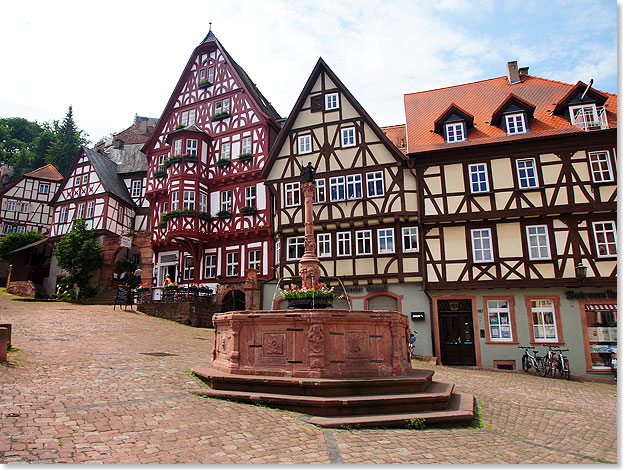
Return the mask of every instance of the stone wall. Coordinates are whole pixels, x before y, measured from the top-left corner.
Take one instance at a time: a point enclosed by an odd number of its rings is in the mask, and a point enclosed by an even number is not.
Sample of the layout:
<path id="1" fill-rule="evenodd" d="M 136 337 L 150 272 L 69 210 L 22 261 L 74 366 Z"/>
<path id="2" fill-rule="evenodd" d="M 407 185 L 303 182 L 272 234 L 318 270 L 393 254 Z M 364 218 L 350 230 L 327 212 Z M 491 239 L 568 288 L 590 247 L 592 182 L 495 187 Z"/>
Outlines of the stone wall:
<path id="1" fill-rule="evenodd" d="M 35 298 L 36 294 L 36 290 L 35 286 L 32 281 L 9 281 L 7 288 L 7 293 L 18 296 L 25 297 Z"/>
<path id="2" fill-rule="evenodd" d="M 173 302 L 169 303 L 161 302 L 149 302 L 143 303 L 137 305 L 137 310 L 148 315 L 175 321 L 179 323 L 200 327 L 204 327 L 213 328 L 212 315 L 219 310 L 219 306 L 211 303 L 185 302 Z"/>

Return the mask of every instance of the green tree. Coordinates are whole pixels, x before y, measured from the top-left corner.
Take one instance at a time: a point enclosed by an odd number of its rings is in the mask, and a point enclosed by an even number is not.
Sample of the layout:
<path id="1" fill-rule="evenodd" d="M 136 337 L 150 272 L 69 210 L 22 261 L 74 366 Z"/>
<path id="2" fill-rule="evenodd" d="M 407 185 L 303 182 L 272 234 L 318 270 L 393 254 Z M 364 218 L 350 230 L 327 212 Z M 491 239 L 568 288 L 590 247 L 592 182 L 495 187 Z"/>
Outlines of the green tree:
<path id="1" fill-rule="evenodd" d="M 85 220 L 76 220 L 70 232 L 64 235 L 57 244 L 55 253 L 58 260 L 58 266 L 68 272 L 74 281 L 81 289 L 85 288 L 88 284 L 90 274 L 100 268 L 102 264 L 102 248 L 95 239 L 96 235 L 94 230 L 87 230 Z"/>
<path id="2" fill-rule="evenodd" d="M 21 247 L 45 238 L 43 233 L 36 231 L 29 231 L 24 233 L 14 232 L 8 234 L 0 240 L 0 259 L 12 262 L 13 256 L 11 252 Z"/>
<path id="3" fill-rule="evenodd" d="M 73 109 L 70 105 L 62 124 L 55 126 L 55 137 L 46 155 L 46 161 L 56 166 L 61 174 L 66 174 L 78 151 L 81 145 L 87 144 L 86 134 L 77 128 L 73 118 Z"/>

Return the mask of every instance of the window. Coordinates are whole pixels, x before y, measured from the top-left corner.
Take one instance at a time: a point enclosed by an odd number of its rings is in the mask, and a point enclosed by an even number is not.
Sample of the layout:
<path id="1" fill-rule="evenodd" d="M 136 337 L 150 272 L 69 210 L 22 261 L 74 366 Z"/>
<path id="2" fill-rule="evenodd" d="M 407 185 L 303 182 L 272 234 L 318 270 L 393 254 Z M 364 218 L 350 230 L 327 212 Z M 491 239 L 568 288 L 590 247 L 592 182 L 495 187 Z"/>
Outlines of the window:
<path id="1" fill-rule="evenodd" d="M 402 227 L 403 245 L 403 252 L 416 252 L 419 250 L 418 229 L 417 227 Z"/>
<path id="2" fill-rule="evenodd" d="M 489 332 L 489 337 L 491 341 L 509 342 L 513 340 L 512 336 L 511 321 L 511 314 L 508 300 L 490 300 L 486 302 L 487 308 L 487 316 Z"/>
<path id="3" fill-rule="evenodd" d="M 331 201 L 337 201 L 345 199 L 345 176 L 341 176 L 337 177 L 330 178 L 330 197 Z"/>
<path id="4" fill-rule="evenodd" d="M 461 142 L 465 141 L 463 122 L 459 122 L 457 123 L 449 123 L 445 125 L 446 141 L 448 143 L 457 142 Z"/>
<path id="5" fill-rule="evenodd" d="M 355 199 L 362 198 L 362 175 L 350 175 L 346 177 L 347 185 L 347 195 L 348 199 Z"/>
<path id="6" fill-rule="evenodd" d="M 318 203 L 325 202 L 326 200 L 326 194 L 325 179 L 319 179 L 315 180 L 316 190 L 314 196 L 314 203 Z"/>
<path id="7" fill-rule="evenodd" d="M 208 81 L 211 83 L 215 82 L 214 81 L 214 67 L 209 67 L 208 70 Z"/>
<path id="8" fill-rule="evenodd" d="M 76 176 L 74 179 L 74 186 L 79 186 L 81 182 L 81 176 Z"/>
<path id="9" fill-rule="evenodd" d="M 171 210 L 178 210 L 179 208 L 179 193 L 178 191 L 174 191 L 172 192 L 171 193 Z"/>
<path id="10" fill-rule="evenodd" d="M 292 207 L 300 205 L 301 201 L 300 200 L 300 182 L 295 182 L 293 183 L 285 183 L 285 203 L 286 207 Z"/>
<path id="11" fill-rule="evenodd" d="M 186 146 L 186 154 L 196 156 L 197 154 L 198 144 L 198 140 L 196 139 L 187 139 Z"/>
<path id="12" fill-rule="evenodd" d="M 231 190 L 221 191 L 221 211 L 226 211 L 231 212 L 232 210 L 232 192 Z"/>
<path id="13" fill-rule="evenodd" d="M 221 153 L 221 158 L 229 159 L 231 154 L 230 149 L 231 151 L 231 144 L 228 142 L 224 142 L 223 144 L 222 142 Z"/>
<path id="14" fill-rule="evenodd" d="M 224 98 L 222 104 L 223 102 L 223 112 L 229 112 L 230 110 L 230 98 Z"/>
<path id="15" fill-rule="evenodd" d="M 82 184 L 87 184 L 88 182 L 89 176 L 88 172 L 87 174 L 84 174 L 82 178 Z"/>
<path id="16" fill-rule="evenodd" d="M 194 278 L 194 261 L 192 257 L 188 255 L 185 259 L 184 266 L 184 280 L 193 280 Z"/>
<path id="17" fill-rule="evenodd" d="M 93 218 L 94 212 L 94 201 L 90 201 L 87 203 L 86 218 L 87 219 Z"/>
<path id="18" fill-rule="evenodd" d="M 186 126 L 188 125 L 188 111 L 185 111 L 181 113 L 181 125 Z"/>
<path id="19" fill-rule="evenodd" d="M 383 172 L 379 170 L 378 172 L 368 173 L 366 174 L 367 188 L 368 197 L 378 197 L 384 195 Z"/>
<path id="20" fill-rule="evenodd" d="M 569 108 L 571 121 L 571 124 L 585 129 L 589 127 L 601 127 L 600 118 L 601 116 L 598 115 L 597 108 L 594 104 L 587 105 L 573 106 Z"/>
<path id="21" fill-rule="evenodd" d="M 351 248 L 351 232 L 341 232 L 337 234 L 337 256 L 351 256 L 352 253 Z"/>
<path id="22" fill-rule="evenodd" d="M 4 233 L 11 233 L 15 231 L 15 226 L 11 225 L 4 225 Z"/>
<path id="23" fill-rule="evenodd" d="M 529 252 L 529 258 L 532 260 L 547 260 L 551 259 L 547 226 L 543 225 L 538 226 L 526 226 L 528 248 Z"/>
<path id="24" fill-rule="evenodd" d="M 76 219 L 83 219 L 84 215 L 85 204 L 83 203 L 81 204 L 79 204 L 77 208 L 77 212 Z"/>
<path id="25" fill-rule="evenodd" d="M 523 112 L 518 114 L 511 114 L 505 116 L 506 124 L 507 135 L 521 134 L 526 133 L 526 129 L 524 120 L 524 116 Z"/>
<path id="26" fill-rule="evenodd" d="M 487 166 L 484 162 L 480 164 L 473 164 L 469 165 L 469 172 L 471 188 L 472 193 L 484 192 L 488 192 L 489 188 L 487 170 Z"/>
<path id="27" fill-rule="evenodd" d="M 239 252 L 228 252 L 226 256 L 226 276 L 231 277 L 238 276 L 239 256 Z"/>
<path id="28" fill-rule="evenodd" d="M 378 237 L 378 253 L 381 254 L 390 253 L 394 253 L 394 232 L 393 227 L 389 229 L 379 229 L 377 233 Z"/>
<path id="29" fill-rule="evenodd" d="M 65 206 L 61 208 L 60 223 L 66 223 L 68 219 L 68 210 L 67 206 Z"/>
<path id="30" fill-rule="evenodd" d="M 222 112 L 222 101 L 217 101 L 215 104 L 215 114 L 218 114 Z"/>
<path id="31" fill-rule="evenodd" d="M 331 238 L 330 234 L 326 233 L 324 234 L 317 234 L 317 249 L 318 257 L 331 257 Z"/>
<path id="32" fill-rule="evenodd" d="M 312 150 L 311 139 L 311 135 L 304 135 L 298 137 L 298 152 L 299 154 L 303 154 L 310 153 Z"/>
<path id="33" fill-rule="evenodd" d="M 206 76 L 206 70 L 201 68 L 199 78 L 199 83 L 200 83 L 205 80 Z"/>
<path id="34" fill-rule="evenodd" d="M 215 278 L 216 276 L 216 255 L 206 255 L 205 260 L 205 278 Z"/>
<path id="35" fill-rule="evenodd" d="M 50 184 L 48 183 L 39 183 L 38 190 L 39 193 L 42 194 L 49 194 L 50 186 Z"/>
<path id="36" fill-rule="evenodd" d="M 281 246 L 281 240 L 279 239 L 278 238 L 275 242 L 275 265 L 279 265 L 280 264 Z"/>
<path id="37" fill-rule="evenodd" d="M 188 111 L 188 124 L 189 126 L 195 124 L 196 110 L 194 109 L 192 109 Z"/>
<path id="38" fill-rule="evenodd" d="M 363 231 L 356 231 L 356 255 L 363 255 L 372 254 L 372 234 L 371 230 L 367 230 Z"/>
<path id="39" fill-rule="evenodd" d="M 538 180 L 536 172 L 536 164 L 535 159 L 531 158 L 527 159 L 516 160 L 517 172 L 518 180 L 520 189 L 534 188 L 538 187 Z"/>
<path id="40" fill-rule="evenodd" d="M 23 201 L 20 205 L 20 212 L 23 213 L 28 213 L 29 209 L 29 203 L 24 203 Z"/>
<path id="41" fill-rule="evenodd" d="M 303 256 L 304 252 L 304 244 L 305 236 L 300 236 L 298 237 L 292 237 L 287 239 L 287 258 L 289 261 L 294 260 L 298 260 Z"/>
<path id="42" fill-rule="evenodd" d="M 554 302 L 550 299 L 535 299 L 530 301 L 531 307 L 530 312 L 532 319 L 533 332 L 535 341 L 546 342 L 556 342 L 558 338 L 556 322 L 555 321 Z"/>
<path id="43" fill-rule="evenodd" d="M 206 193 L 200 192 L 200 196 L 199 207 L 200 212 L 208 212 L 208 196 Z"/>
<path id="44" fill-rule="evenodd" d="M 325 110 L 329 111 L 330 110 L 338 109 L 339 107 L 338 93 L 332 93 L 330 94 L 325 95 Z"/>
<path id="45" fill-rule="evenodd" d="M 256 269 L 259 273 L 261 261 L 261 250 L 250 250 L 249 253 L 249 260 L 248 265 L 250 269 Z"/>
<path id="46" fill-rule="evenodd" d="M 349 128 L 344 128 L 341 133 L 342 139 L 342 147 L 354 146 L 355 144 L 355 131 L 354 127 L 347 127 Z"/>
<path id="47" fill-rule="evenodd" d="M 249 186 L 245 187 L 245 206 L 248 207 L 256 207 L 256 185 L 251 185 L 253 186 Z"/>
<path id="48" fill-rule="evenodd" d="M 16 201 L 8 200 L 6 210 L 10 212 L 16 211 Z"/>
<path id="49" fill-rule="evenodd" d="M 138 198 L 141 196 L 142 192 L 142 181 L 140 180 L 136 180 L 132 181 L 132 186 L 131 193 L 133 198 Z"/>
<path id="50" fill-rule="evenodd" d="M 487 229 L 475 229 L 471 230 L 472 244 L 472 249 L 473 261 L 477 263 L 493 262 L 493 254 L 491 236 L 491 229 L 485 228 Z"/>
<path id="51" fill-rule="evenodd" d="M 608 151 L 601 151 L 599 152 L 589 152 L 589 161 L 593 182 L 598 183 L 615 181 L 611 167 L 609 153 Z"/>
<path id="52" fill-rule="evenodd" d="M 16 230 L 19 233 L 25 233 L 26 231 L 26 227 L 24 226 L 18 226 Z"/>
<path id="53" fill-rule="evenodd" d="M 168 155 L 165 154 L 158 156 L 158 166 L 157 170 L 164 170 L 164 161 L 167 156 Z"/>
<path id="54" fill-rule="evenodd" d="M 617 251 L 616 244 L 616 231 L 615 224 L 612 220 L 608 222 L 593 222 L 593 228 L 598 257 L 607 257 L 616 256 Z"/>
<path id="55" fill-rule="evenodd" d="M 251 137 L 246 137 L 242 139 L 241 152 L 243 154 L 252 153 L 252 141 Z"/>
<path id="56" fill-rule="evenodd" d="M 195 208 L 195 192 L 193 191 L 184 191 L 183 194 L 183 208 L 185 209 L 194 210 Z"/>
<path id="57" fill-rule="evenodd" d="M 123 225 L 124 225 L 125 207 L 121 206 L 120 207 L 117 213 L 117 220 L 118 224 Z"/>
<path id="58" fill-rule="evenodd" d="M 174 155 L 180 155 L 182 151 L 182 140 L 180 139 L 174 141 Z"/>

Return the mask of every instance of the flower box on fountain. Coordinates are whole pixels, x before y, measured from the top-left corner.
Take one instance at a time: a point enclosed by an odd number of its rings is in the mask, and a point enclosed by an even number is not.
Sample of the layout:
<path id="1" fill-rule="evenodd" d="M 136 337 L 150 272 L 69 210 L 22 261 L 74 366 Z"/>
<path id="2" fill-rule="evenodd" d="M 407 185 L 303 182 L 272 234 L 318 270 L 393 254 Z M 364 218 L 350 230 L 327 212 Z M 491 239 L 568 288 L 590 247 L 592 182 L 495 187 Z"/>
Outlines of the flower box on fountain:
<path id="1" fill-rule="evenodd" d="M 330 288 L 324 285 L 317 285 L 312 286 L 281 290 L 281 295 L 283 299 L 288 301 L 288 307 L 291 308 L 303 309 L 318 308 L 326 308 L 331 307 L 336 295 L 333 287 Z"/>

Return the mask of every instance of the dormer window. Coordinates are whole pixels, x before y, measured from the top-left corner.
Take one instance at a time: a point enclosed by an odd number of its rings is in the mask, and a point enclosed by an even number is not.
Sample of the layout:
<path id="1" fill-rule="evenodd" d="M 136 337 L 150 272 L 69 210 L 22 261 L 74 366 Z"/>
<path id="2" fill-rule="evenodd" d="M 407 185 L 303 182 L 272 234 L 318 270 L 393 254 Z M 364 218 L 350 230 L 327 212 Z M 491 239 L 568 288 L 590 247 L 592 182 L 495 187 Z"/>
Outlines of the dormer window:
<path id="1" fill-rule="evenodd" d="M 524 113 L 520 113 L 516 114 L 510 114 L 505 116 L 506 128 L 507 135 L 511 135 L 520 134 L 526 133 L 525 117 Z"/>
<path id="2" fill-rule="evenodd" d="M 468 140 L 467 137 L 468 129 L 473 128 L 474 117 L 470 114 L 455 104 L 451 104 L 434 122 L 434 132 L 443 135 L 446 143 L 464 142 Z"/>
<path id="3" fill-rule="evenodd" d="M 594 104 L 571 106 L 569 107 L 570 123 L 585 130 L 596 130 L 606 128 L 608 128 L 607 120 L 604 107 L 602 106 L 598 107 Z"/>
<path id="4" fill-rule="evenodd" d="M 555 105 L 554 114 L 568 117 L 570 124 L 578 127 L 586 131 L 604 129 L 609 127 L 605 108 L 604 106 L 609 99 L 608 95 L 598 91 L 591 87 L 592 83 L 587 85 L 580 81 Z"/>
<path id="5" fill-rule="evenodd" d="M 534 117 L 535 104 L 534 105 L 511 93 L 498 107 L 491 116 L 491 125 L 498 126 L 502 128 L 508 135 L 524 134 L 529 132 L 529 119 Z"/>
<path id="6" fill-rule="evenodd" d="M 466 140 L 465 137 L 464 124 L 461 120 L 461 122 L 449 123 L 445 124 L 445 138 L 447 143 L 462 142 Z"/>

